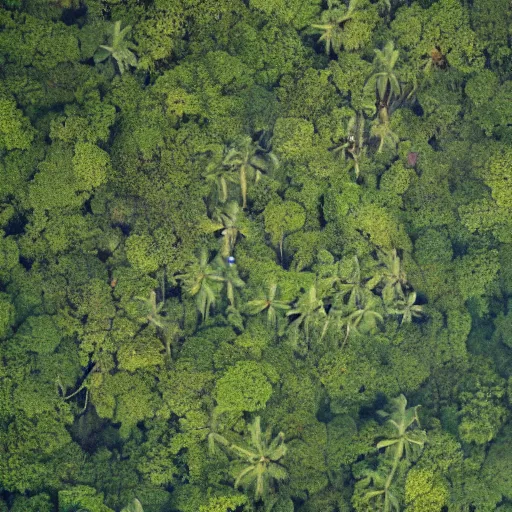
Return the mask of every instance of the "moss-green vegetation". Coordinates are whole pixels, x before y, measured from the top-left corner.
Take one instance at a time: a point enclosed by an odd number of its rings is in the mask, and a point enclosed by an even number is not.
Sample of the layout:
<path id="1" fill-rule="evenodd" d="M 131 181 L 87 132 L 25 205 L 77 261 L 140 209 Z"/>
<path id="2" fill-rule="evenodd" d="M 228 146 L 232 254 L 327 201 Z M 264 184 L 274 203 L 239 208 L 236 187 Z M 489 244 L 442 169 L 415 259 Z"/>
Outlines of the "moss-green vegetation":
<path id="1" fill-rule="evenodd" d="M 512 233 L 512 4 L 505 0 L 0 0 L 0 512 L 484 512 L 512 510 Z"/>

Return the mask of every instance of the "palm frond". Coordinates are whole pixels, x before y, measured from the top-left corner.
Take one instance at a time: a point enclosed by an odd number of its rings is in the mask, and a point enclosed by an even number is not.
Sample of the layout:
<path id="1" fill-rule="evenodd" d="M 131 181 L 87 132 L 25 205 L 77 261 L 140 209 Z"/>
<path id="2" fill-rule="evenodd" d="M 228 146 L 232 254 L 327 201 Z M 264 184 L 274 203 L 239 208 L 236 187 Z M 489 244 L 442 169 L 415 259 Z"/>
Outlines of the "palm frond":
<path id="1" fill-rule="evenodd" d="M 246 467 L 237 475 L 234 485 L 235 489 L 239 487 L 243 484 L 244 479 L 249 478 L 250 474 L 257 471 L 257 464 Z"/>

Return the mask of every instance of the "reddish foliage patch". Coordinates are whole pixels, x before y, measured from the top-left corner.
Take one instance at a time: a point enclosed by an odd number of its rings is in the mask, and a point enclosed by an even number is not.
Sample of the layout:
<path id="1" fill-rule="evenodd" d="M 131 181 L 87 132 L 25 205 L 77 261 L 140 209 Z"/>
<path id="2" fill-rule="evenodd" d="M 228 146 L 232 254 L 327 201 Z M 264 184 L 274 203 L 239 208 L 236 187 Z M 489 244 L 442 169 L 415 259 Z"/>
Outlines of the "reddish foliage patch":
<path id="1" fill-rule="evenodd" d="M 418 153 L 416 152 L 409 152 L 407 156 L 407 159 L 408 165 L 413 167 L 416 165 L 418 157 Z"/>

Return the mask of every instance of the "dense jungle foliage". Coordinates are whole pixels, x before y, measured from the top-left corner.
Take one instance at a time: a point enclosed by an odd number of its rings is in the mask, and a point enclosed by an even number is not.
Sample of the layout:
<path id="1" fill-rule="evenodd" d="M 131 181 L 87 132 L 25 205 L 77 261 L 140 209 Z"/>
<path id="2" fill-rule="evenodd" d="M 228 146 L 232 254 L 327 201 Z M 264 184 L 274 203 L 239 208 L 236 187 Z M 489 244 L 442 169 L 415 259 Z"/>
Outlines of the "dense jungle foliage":
<path id="1" fill-rule="evenodd" d="M 512 313 L 507 306 L 512 290 L 512 10 L 510 0 L 47 0 L 0 0 L 0 512 L 398 512 L 512 512 Z"/>

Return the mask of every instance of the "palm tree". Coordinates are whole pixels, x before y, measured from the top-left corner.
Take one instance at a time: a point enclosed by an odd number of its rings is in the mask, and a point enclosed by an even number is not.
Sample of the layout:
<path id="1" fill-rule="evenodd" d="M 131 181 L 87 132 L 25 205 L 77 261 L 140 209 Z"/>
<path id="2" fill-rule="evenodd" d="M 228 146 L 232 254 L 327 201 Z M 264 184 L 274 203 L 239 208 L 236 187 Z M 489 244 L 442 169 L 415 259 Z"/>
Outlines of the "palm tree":
<path id="1" fill-rule="evenodd" d="M 76 395 L 85 389 L 86 391 L 84 407 L 83 406 L 82 412 L 86 411 L 89 400 L 90 388 L 94 386 L 91 383 L 91 379 L 94 373 L 100 372 L 100 365 L 95 362 L 91 370 L 87 374 L 83 380 L 81 385 L 74 391 L 67 395 L 65 394 L 65 390 L 63 386 L 61 381 L 60 376 L 58 376 L 56 382 L 62 394 L 64 400 L 68 400 Z"/>
<path id="2" fill-rule="evenodd" d="M 398 136 L 391 130 L 389 119 L 390 112 L 389 109 L 393 97 L 399 97 L 401 92 L 401 87 L 394 70 L 397 61 L 399 56 L 399 51 L 394 49 L 394 43 L 391 41 L 386 44 L 382 50 L 376 49 L 373 64 L 374 68 L 374 72 L 369 79 L 365 87 L 375 84 L 378 106 L 378 117 L 371 130 L 371 134 L 379 137 L 380 141 L 378 151 L 380 153 L 386 144 L 395 149 L 399 140 Z"/>
<path id="3" fill-rule="evenodd" d="M 350 261 L 351 265 L 349 269 L 344 268 L 343 260 L 337 263 L 336 270 L 322 279 L 321 283 L 330 288 L 331 303 L 320 339 L 323 339 L 329 329 L 333 326 L 340 330 L 345 329 L 345 337 L 342 344 L 342 348 L 352 332 L 357 332 L 362 325 L 369 332 L 377 327 L 377 322 L 383 322 L 383 316 L 375 310 L 380 305 L 380 300 L 372 291 L 382 279 L 381 273 L 377 273 L 369 278 L 363 277 L 359 260 L 356 254 Z M 373 264 L 369 271 L 378 270 Z"/>
<path id="4" fill-rule="evenodd" d="M 171 348 L 172 341 L 179 334 L 180 330 L 177 324 L 171 321 L 168 317 L 161 314 L 164 307 L 164 300 L 157 305 L 156 298 L 156 292 L 151 290 L 149 299 L 142 297 L 135 297 L 136 300 L 143 302 L 146 310 L 148 322 L 156 327 L 162 334 L 164 344 L 169 361 L 172 359 Z"/>
<path id="5" fill-rule="evenodd" d="M 215 443 L 219 444 L 246 464 L 246 467 L 239 472 L 235 480 L 234 487 L 254 487 L 255 493 L 255 500 L 258 501 L 266 497 L 272 480 L 283 480 L 287 478 L 287 472 L 279 461 L 285 456 L 287 449 L 284 443 L 284 434 L 281 432 L 272 440 L 272 428 L 267 428 L 266 433 L 261 431 L 260 417 L 256 417 L 254 421 L 249 427 L 250 437 L 249 448 L 230 443 L 226 438 L 216 433 L 210 433 L 208 439 L 211 454 L 215 452 Z"/>
<path id="6" fill-rule="evenodd" d="M 277 159 L 270 151 L 267 151 L 257 143 L 253 142 L 252 137 L 244 137 L 239 145 L 230 149 L 224 158 L 223 162 L 223 166 L 229 169 L 237 171 L 238 175 L 238 181 L 241 190 L 242 204 L 244 210 L 247 206 L 247 187 L 248 179 L 253 179 L 256 184 L 259 181 L 262 175 L 269 170 L 272 164 L 275 166 L 278 164 Z"/>
<path id="7" fill-rule="evenodd" d="M 421 429 L 418 413 L 419 406 L 407 408 L 407 398 L 402 394 L 391 401 L 391 406 L 392 412 L 379 411 L 378 414 L 382 417 L 387 419 L 387 423 L 395 431 L 395 435 L 387 439 L 380 441 L 377 445 L 377 449 L 386 448 L 386 453 L 391 454 L 397 461 L 401 460 L 404 455 L 406 459 L 411 460 L 423 447 L 426 439 L 426 435 L 424 431 L 415 429 L 410 431 L 415 425 Z"/>
<path id="8" fill-rule="evenodd" d="M 121 74 L 131 66 L 136 68 L 137 64 L 137 59 L 135 55 L 131 50 L 136 49 L 136 46 L 131 42 L 124 39 L 128 36 L 131 30 L 131 26 L 127 26 L 121 30 L 121 20 L 114 23 L 112 34 L 111 46 L 101 45 L 94 56 L 95 63 L 102 62 L 111 56 L 114 58 L 119 68 Z"/>
<path id="9" fill-rule="evenodd" d="M 231 181 L 231 177 L 227 176 L 228 172 L 224 167 L 220 166 L 215 166 L 211 165 L 207 167 L 208 174 L 207 172 L 206 178 L 207 182 L 215 185 L 219 202 L 224 203 L 228 200 L 228 181 Z"/>
<path id="10" fill-rule="evenodd" d="M 340 8 L 332 9 L 330 8 L 322 13 L 320 23 L 311 25 L 314 30 L 322 34 L 318 42 L 325 42 L 325 51 L 328 56 L 330 53 L 331 49 L 338 55 L 343 45 L 343 25 L 352 18 L 360 0 L 350 0 L 349 7 L 344 9 Z"/>
<path id="11" fill-rule="evenodd" d="M 378 510 L 382 510 L 384 512 L 400 512 L 400 506 L 397 497 L 391 493 L 389 488 L 386 488 L 386 475 L 380 470 L 366 469 L 361 472 L 363 477 L 360 481 L 360 484 L 364 487 L 370 487 L 378 490 L 371 490 L 365 493 L 364 497 L 365 501 L 373 501 Z"/>
<path id="12" fill-rule="evenodd" d="M 221 255 L 225 258 L 229 257 L 233 252 L 238 236 L 241 235 L 246 236 L 247 231 L 244 228 L 239 220 L 240 209 L 238 204 L 234 201 L 227 203 L 223 209 L 217 208 L 213 211 L 212 219 L 216 222 L 222 224 L 223 228 L 222 232 L 223 240 L 221 251 Z"/>
<path id="13" fill-rule="evenodd" d="M 147 318 L 149 322 L 159 328 L 163 329 L 167 320 L 166 317 L 160 314 L 162 310 L 164 305 L 163 301 L 157 304 L 156 299 L 156 293 L 153 289 L 150 293 L 149 299 L 142 297 L 135 297 L 135 299 L 144 303 L 146 307 L 147 311 Z"/>
<path id="14" fill-rule="evenodd" d="M 236 328 L 238 331 L 243 332 L 244 330 L 244 321 L 241 313 L 236 307 L 232 305 L 228 305 L 225 311 L 226 317 L 228 324 Z"/>
<path id="15" fill-rule="evenodd" d="M 348 156 L 349 150 L 353 145 L 355 141 L 356 130 L 357 122 L 357 114 L 354 113 L 346 122 L 344 128 L 344 133 L 346 133 L 346 137 L 342 139 L 339 145 L 329 149 L 335 154 L 341 153 L 346 159 Z"/>
<path id="16" fill-rule="evenodd" d="M 415 425 L 420 427 L 418 415 L 418 406 L 407 408 L 407 400 L 402 393 L 398 398 L 391 400 L 392 412 L 388 413 L 383 411 L 379 411 L 379 415 L 383 417 L 388 418 L 387 422 L 396 433 L 387 439 L 382 440 L 377 445 L 377 449 L 386 448 L 386 454 L 390 454 L 393 459 L 393 466 L 386 480 L 384 487 L 385 498 L 384 505 L 384 510 L 392 510 L 389 496 L 386 493 L 389 489 L 400 460 L 405 456 L 405 460 L 410 460 L 421 451 L 426 440 L 426 433 L 421 430 L 409 430 Z"/>
<path id="17" fill-rule="evenodd" d="M 290 310 L 286 313 L 287 316 L 298 315 L 296 319 L 291 322 L 290 327 L 296 335 L 301 326 L 304 330 L 306 339 L 306 343 L 309 343 L 310 326 L 317 323 L 326 317 L 326 311 L 325 311 L 322 299 L 318 298 L 318 291 L 317 284 L 315 284 L 310 287 L 309 291 L 303 294 L 298 300 L 294 309 Z"/>
<path id="18" fill-rule="evenodd" d="M 347 316 L 347 321 L 350 330 L 357 331 L 363 326 L 364 331 L 370 332 L 377 328 L 377 323 L 383 321 L 383 316 L 375 310 L 379 303 L 379 298 L 369 291 L 365 291 L 361 299 L 353 302 L 349 302 L 353 309 Z"/>
<path id="19" fill-rule="evenodd" d="M 121 510 L 121 512 L 143 512 L 143 508 L 139 500 L 135 498 L 129 505 Z"/>
<path id="20" fill-rule="evenodd" d="M 223 162 L 225 155 L 225 150 L 224 146 L 217 144 L 210 144 L 206 151 L 210 160 L 206 166 L 206 171 L 205 178 L 216 191 L 217 198 L 220 203 L 224 203 L 227 201 L 229 194 L 228 183 L 236 183 L 236 178 L 232 175 L 231 171 L 224 166 Z"/>
<path id="21" fill-rule="evenodd" d="M 267 325 L 269 326 L 276 327 L 278 320 L 278 314 L 290 309 L 290 305 L 283 301 L 276 300 L 278 286 L 276 283 L 272 283 L 269 287 L 269 291 L 263 298 L 250 301 L 246 304 L 246 312 L 250 315 L 256 315 L 262 312 L 266 311 L 267 317 Z"/>
<path id="22" fill-rule="evenodd" d="M 325 51 L 326 55 L 330 55 L 331 49 L 337 54 L 340 52 L 342 45 L 342 30 L 340 26 L 340 17 L 335 14 L 337 14 L 335 10 L 329 10 L 322 13 L 320 23 L 311 25 L 315 32 L 318 32 L 322 34 L 318 41 L 325 43 Z"/>
<path id="23" fill-rule="evenodd" d="M 379 146 L 377 152 L 381 153 L 385 146 L 389 146 L 391 149 L 396 150 L 396 147 L 400 140 L 397 134 L 392 131 L 389 121 L 384 113 L 387 113 L 387 110 L 383 109 L 379 112 L 379 117 L 373 124 L 371 128 L 371 135 L 378 137 L 380 141 Z"/>
<path id="24" fill-rule="evenodd" d="M 388 311 L 390 314 L 395 315 L 402 316 L 401 324 L 413 322 L 412 321 L 413 318 L 420 318 L 423 314 L 423 306 L 415 304 L 417 295 L 416 292 L 412 291 L 403 299 L 399 298 L 395 303 L 395 307 L 389 308 Z"/>
<path id="25" fill-rule="evenodd" d="M 379 102 L 379 112 L 384 110 L 383 122 L 387 122 L 388 118 L 388 108 L 393 96 L 399 96 L 401 91 L 400 84 L 394 70 L 397 61 L 399 56 L 399 51 L 394 49 L 394 43 L 390 40 L 382 50 L 376 49 L 373 63 L 374 67 L 374 73 L 370 78 L 367 84 L 375 82 L 375 86 L 377 95 L 377 99 Z"/>
<path id="26" fill-rule="evenodd" d="M 238 271 L 236 265 L 227 263 L 224 261 L 221 268 L 222 272 L 222 278 L 226 286 L 226 294 L 230 306 L 235 307 L 235 289 L 239 289 L 245 286 L 245 282 L 239 277 Z"/>
<path id="27" fill-rule="evenodd" d="M 324 323 L 320 338 L 320 341 L 322 341 L 326 335 L 329 330 L 333 327 L 338 331 L 345 329 L 345 334 L 343 342 L 341 344 L 342 349 L 350 334 L 350 322 L 345 310 L 345 306 L 343 304 L 340 308 L 339 305 L 333 304 L 326 315 L 326 319 Z"/>
<path id="28" fill-rule="evenodd" d="M 345 132 L 348 134 L 341 144 L 331 149 L 334 154 L 341 153 L 345 159 L 349 158 L 353 159 L 356 178 L 358 178 L 360 173 L 360 160 L 364 152 L 364 126 L 365 124 L 362 112 L 358 112 L 349 119 L 345 128 Z"/>
<path id="29" fill-rule="evenodd" d="M 202 248 L 198 261 L 192 263 L 186 273 L 176 276 L 177 279 L 182 281 L 187 292 L 190 296 L 196 298 L 196 306 L 204 321 L 209 317 L 210 310 L 215 306 L 215 293 L 214 284 L 224 282 L 224 278 L 218 264 L 209 261 L 208 251 Z"/>
<path id="30" fill-rule="evenodd" d="M 401 260 L 395 248 L 390 251 L 380 251 L 380 260 L 383 265 L 382 279 L 384 284 L 383 297 L 386 303 L 391 303 L 397 298 L 404 298 L 404 290 L 407 286 L 407 282 L 406 275 L 402 267 Z"/>
<path id="31" fill-rule="evenodd" d="M 375 488 L 365 493 L 364 498 L 367 501 L 373 500 L 377 509 L 386 512 L 400 512 L 400 501 L 391 491 L 394 476 L 401 460 L 405 457 L 406 461 L 411 462 L 412 458 L 422 449 L 426 440 L 426 435 L 424 431 L 412 428 L 415 426 L 420 427 L 417 411 L 419 406 L 407 408 L 407 400 L 403 394 L 391 401 L 391 414 L 380 410 L 378 414 L 382 417 L 387 418 L 387 423 L 394 432 L 391 436 L 377 443 L 377 449 L 385 448 L 385 453 L 391 457 L 391 470 L 386 476 L 381 465 L 377 470 L 368 468 L 362 471 L 361 486 L 365 488 L 371 487 Z"/>
<path id="32" fill-rule="evenodd" d="M 334 296 L 340 298 L 342 302 L 345 302 L 347 297 L 349 302 L 353 302 L 362 301 L 365 291 L 374 289 L 380 279 L 362 277 L 359 259 L 356 254 L 351 261 L 351 267 L 347 276 L 339 261 L 337 265 L 337 271 L 334 275 L 324 278 L 323 282 L 334 288 Z"/>
<path id="33" fill-rule="evenodd" d="M 354 133 L 352 137 L 352 144 L 348 151 L 352 158 L 354 162 L 355 173 L 356 175 L 356 180 L 359 176 L 360 172 L 360 159 L 364 156 L 365 152 L 364 129 L 365 123 L 363 113 L 359 112 L 356 117 L 356 121 L 354 127 Z"/>

